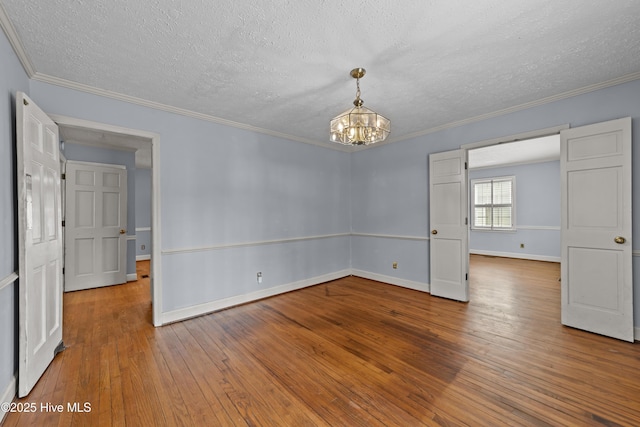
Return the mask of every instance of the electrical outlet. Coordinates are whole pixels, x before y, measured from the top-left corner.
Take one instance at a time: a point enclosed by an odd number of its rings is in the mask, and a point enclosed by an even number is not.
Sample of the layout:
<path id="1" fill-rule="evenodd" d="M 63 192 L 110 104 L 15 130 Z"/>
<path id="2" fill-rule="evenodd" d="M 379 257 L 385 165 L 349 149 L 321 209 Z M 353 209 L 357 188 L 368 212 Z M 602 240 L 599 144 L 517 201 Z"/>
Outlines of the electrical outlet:
<path id="1" fill-rule="evenodd" d="M 392 267 L 394 268 L 392 269 L 397 269 L 398 267 L 398 262 L 393 262 Z"/>
<path id="2" fill-rule="evenodd" d="M 142 246 L 141 244 L 141 250 L 145 250 L 146 245 L 145 247 L 144 243 Z"/>
<path id="3" fill-rule="evenodd" d="M 257 275 L 257 281 L 258 283 L 262 283 L 262 272 L 258 272 Z"/>
<path id="4" fill-rule="evenodd" d="M 524 248 L 525 247 L 524 243 L 521 243 L 520 246 L 520 248 Z"/>

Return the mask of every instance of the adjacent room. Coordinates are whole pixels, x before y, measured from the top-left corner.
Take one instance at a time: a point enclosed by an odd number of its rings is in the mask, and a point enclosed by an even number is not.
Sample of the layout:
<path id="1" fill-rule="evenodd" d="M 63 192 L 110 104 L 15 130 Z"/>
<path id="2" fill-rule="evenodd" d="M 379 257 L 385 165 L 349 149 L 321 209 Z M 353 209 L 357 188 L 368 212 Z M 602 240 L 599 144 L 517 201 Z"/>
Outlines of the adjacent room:
<path id="1" fill-rule="evenodd" d="M 223 426 L 640 425 L 640 284 L 634 224 L 640 195 L 640 152 L 634 143 L 640 136 L 640 2 L 629 0 L 422 1 L 290 2 L 140 0 L 104 2 L 0 0 L 0 351 L 0 425 L 219 425 Z"/>

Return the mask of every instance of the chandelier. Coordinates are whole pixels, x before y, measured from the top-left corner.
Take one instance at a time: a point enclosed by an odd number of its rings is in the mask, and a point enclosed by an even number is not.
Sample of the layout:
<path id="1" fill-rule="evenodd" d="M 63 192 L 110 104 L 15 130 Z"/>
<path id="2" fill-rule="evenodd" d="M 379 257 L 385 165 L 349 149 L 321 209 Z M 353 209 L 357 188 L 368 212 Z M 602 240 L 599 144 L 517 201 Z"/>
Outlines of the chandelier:
<path id="1" fill-rule="evenodd" d="M 356 68 L 350 71 L 351 76 L 356 79 L 356 98 L 353 102 L 355 107 L 348 110 L 332 119 L 330 123 L 331 141 L 346 145 L 368 145 L 383 141 L 385 140 L 390 132 L 390 121 L 381 115 L 363 106 L 363 101 L 360 97 L 361 93 L 360 91 L 359 80 L 365 75 L 366 70 L 362 68 Z"/>

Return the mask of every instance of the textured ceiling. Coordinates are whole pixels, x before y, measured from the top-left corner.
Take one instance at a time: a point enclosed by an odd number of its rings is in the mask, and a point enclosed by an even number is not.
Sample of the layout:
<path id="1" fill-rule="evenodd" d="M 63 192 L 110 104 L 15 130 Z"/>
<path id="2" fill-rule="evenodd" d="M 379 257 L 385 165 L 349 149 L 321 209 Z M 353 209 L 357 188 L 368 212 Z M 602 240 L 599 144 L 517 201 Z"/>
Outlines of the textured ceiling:
<path id="1" fill-rule="evenodd" d="M 355 82 L 348 74 L 353 67 L 365 67 L 368 73 L 361 81 L 362 97 L 367 105 L 392 121 L 391 142 L 428 131 L 616 79 L 640 78 L 640 0 L 482 0 L 419 0 L 396 2 L 385 0 L 331 0 L 307 2 L 288 0 L 257 2 L 253 0 L 50 0 L 44 1 L 0 0 L 36 78 L 63 80 L 233 122 L 302 141 L 329 145 L 328 120 L 350 106 L 355 96 Z"/>

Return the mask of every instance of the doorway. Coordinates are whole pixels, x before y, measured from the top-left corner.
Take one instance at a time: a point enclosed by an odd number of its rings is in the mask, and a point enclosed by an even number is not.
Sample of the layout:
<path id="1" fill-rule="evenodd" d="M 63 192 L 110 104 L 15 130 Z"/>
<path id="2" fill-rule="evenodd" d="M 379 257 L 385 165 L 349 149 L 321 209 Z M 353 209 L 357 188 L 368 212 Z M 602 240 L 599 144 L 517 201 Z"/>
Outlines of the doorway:
<path id="1" fill-rule="evenodd" d="M 561 324 L 628 341 L 634 341 L 631 235 L 631 118 L 624 118 L 570 129 L 560 129 L 560 183 L 561 195 L 560 218 Z M 509 231 L 515 229 L 515 219 L 509 221 L 502 217 L 496 221 L 493 202 L 501 216 L 511 214 L 515 218 L 515 201 L 503 202 L 505 182 L 514 185 L 515 179 L 495 179 L 500 184 L 497 193 L 500 200 L 496 202 L 492 187 L 494 180 L 480 180 L 479 190 L 490 193 L 491 203 L 478 202 L 477 197 L 471 200 L 471 225 L 481 228 L 503 227 Z M 480 146 L 495 146 L 500 140 L 463 147 L 464 152 Z M 489 209 L 491 218 L 486 215 L 485 209 Z"/>
<path id="2" fill-rule="evenodd" d="M 149 254 L 150 264 L 150 277 L 152 312 L 152 321 L 155 326 L 162 326 L 162 292 L 160 248 L 160 171 L 158 166 L 159 162 L 159 135 L 151 132 L 132 129 L 58 115 L 50 114 L 51 119 L 56 122 L 60 130 L 60 138 L 64 141 L 80 140 L 85 144 L 97 147 L 135 151 L 136 165 L 151 170 L 151 189 L 150 202 L 151 206 L 150 249 Z M 134 254 L 133 258 L 135 261 L 135 245 L 132 249 Z"/>
<path id="3" fill-rule="evenodd" d="M 560 262 L 561 195 L 560 152 L 560 134 L 556 134 L 481 147 L 468 150 L 469 173 L 469 254 L 474 254 L 541 261 Z"/>

